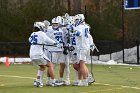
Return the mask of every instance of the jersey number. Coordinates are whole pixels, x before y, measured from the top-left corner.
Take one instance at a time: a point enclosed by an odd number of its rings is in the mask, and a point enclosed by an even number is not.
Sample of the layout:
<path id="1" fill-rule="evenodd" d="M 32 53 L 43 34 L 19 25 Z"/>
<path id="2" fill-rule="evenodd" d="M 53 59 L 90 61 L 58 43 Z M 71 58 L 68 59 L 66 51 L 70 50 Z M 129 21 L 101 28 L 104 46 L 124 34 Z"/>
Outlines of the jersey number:
<path id="1" fill-rule="evenodd" d="M 37 41 L 38 35 L 32 35 L 31 38 L 31 42 L 29 43 L 33 44 L 37 44 L 38 39 Z"/>
<path id="2" fill-rule="evenodd" d="M 63 37 L 61 36 L 56 36 L 55 38 L 58 42 L 59 40 L 59 43 L 63 43 Z"/>
<path id="3" fill-rule="evenodd" d="M 89 34 L 88 28 L 85 28 L 85 37 L 88 38 L 88 32 Z"/>
<path id="4" fill-rule="evenodd" d="M 73 38 L 71 38 L 72 45 L 76 45 L 76 41 L 74 36 Z"/>

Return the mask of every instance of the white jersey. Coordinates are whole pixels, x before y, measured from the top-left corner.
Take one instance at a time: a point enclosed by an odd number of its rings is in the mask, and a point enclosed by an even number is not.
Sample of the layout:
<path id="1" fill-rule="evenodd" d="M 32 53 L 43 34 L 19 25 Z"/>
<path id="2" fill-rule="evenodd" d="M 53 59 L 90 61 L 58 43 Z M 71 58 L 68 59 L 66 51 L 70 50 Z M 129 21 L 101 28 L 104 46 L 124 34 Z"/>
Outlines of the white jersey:
<path id="1" fill-rule="evenodd" d="M 52 28 L 52 26 L 49 26 L 46 30 L 45 28 L 45 32 L 48 37 L 53 38 L 54 38 Z"/>
<path id="2" fill-rule="evenodd" d="M 46 33 L 51 39 L 60 44 L 63 46 L 64 39 L 64 35 L 62 29 L 59 28 L 59 30 L 53 30 L 51 25 Z M 63 50 L 63 48 L 53 47 L 48 47 L 48 48 L 49 51 L 60 52 L 58 51 L 62 52 Z"/>
<path id="3" fill-rule="evenodd" d="M 88 33 L 89 39 L 89 45 L 93 45 L 93 39 L 91 35 L 89 34 Z"/>
<path id="4" fill-rule="evenodd" d="M 89 44 L 89 49 L 91 44 L 92 46 L 93 44 L 93 39 L 90 33 L 90 26 L 89 25 L 85 23 L 84 25 L 85 25 L 88 30 L 87 30 L 89 41 L 88 40 Z"/>
<path id="5" fill-rule="evenodd" d="M 38 57 L 44 54 L 43 48 L 45 44 L 46 45 L 51 44 L 57 43 L 56 42 L 48 37 L 44 32 L 40 31 L 36 32 L 34 32 L 30 35 L 29 40 L 30 44 L 31 42 L 30 51 L 30 57 L 37 57 L 38 55 Z M 43 43 L 44 45 L 42 45 Z"/>
<path id="6" fill-rule="evenodd" d="M 76 39 L 76 48 L 79 49 L 84 49 L 88 50 L 89 46 L 89 35 L 88 37 L 89 32 L 89 28 L 86 28 L 88 27 L 83 24 L 81 24 L 79 25 L 75 28 L 76 32 L 75 35 L 76 33 L 75 41 Z"/>

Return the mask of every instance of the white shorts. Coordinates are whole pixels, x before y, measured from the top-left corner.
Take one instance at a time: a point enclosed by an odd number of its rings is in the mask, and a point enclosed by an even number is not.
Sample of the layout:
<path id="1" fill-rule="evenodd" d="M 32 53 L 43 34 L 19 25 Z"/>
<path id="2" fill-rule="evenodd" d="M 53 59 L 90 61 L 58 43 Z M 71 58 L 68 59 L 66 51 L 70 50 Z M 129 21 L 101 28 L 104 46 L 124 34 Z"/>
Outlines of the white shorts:
<path id="1" fill-rule="evenodd" d="M 52 63 L 52 52 L 51 52 L 48 50 L 43 51 L 45 52 L 45 54 L 50 60 Z"/>
<path id="2" fill-rule="evenodd" d="M 33 65 L 46 65 L 49 61 L 50 63 L 50 60 L 45 54 L 41 56 L 35 56 L 31 58 Z"/>
<path id="3" fill-rule="evenodd" d="M 63 53 L 64 52 L 52 52 L 51 55 L 52 53 L 51 59 L 53 64 L 54 63 L 59 64 L 60 63 L 64 63 L 65 61 L 65 57 Z"/>
<path id="4" fill-rule="evenodd" d="M 71 52 L 70 56 L 70 60 L 71 60 L 73 64 L 77 63 L 77 53 L 73 52 Z"/>
<path id="5" fill-rule="evenodd" d="M 83 49 L 79 50 L 81 49 L 77 50 L 77 61 L 78 65 L 80 61 L 81 60 L 86 62 L 89 55 L 89 50 L 81 50 Z"/>

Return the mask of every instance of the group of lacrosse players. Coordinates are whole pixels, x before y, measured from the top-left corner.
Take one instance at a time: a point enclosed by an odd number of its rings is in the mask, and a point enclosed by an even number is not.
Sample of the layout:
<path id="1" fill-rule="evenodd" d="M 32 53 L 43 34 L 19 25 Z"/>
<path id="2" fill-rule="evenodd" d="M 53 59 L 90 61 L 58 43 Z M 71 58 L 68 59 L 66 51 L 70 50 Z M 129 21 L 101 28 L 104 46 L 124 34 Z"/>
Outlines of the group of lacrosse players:
<path id="1" fill-rule="evenodd" d="M 29 38 L 30 46 L 30 52 L 29 54 L 33 64 L 39 66 L 36 79 L 34 82 L 34 86 L 39 87 L 43 87 L 43 77 L 45 72 L 47 72 L 47 76 L 46 83 L 45 85 L 56 86 L 66 85 L 70 85 L 70 74 L 69 63 L 72 62 L 76 75 L 76 79 L 73 85 L 76 86 L 87 86 L 91 84 L 95 81 L 93 77 L 88 69 L 86 65 L 87 59 L 90 55 L 90 51 L 92 50 L 93 51 L 95 47 L 94 46 L 93 40 L 91 35 L 90 34 L 90 26 L 86 23 L 84 22 L 85 18 L 83 14 L 78 14 L 74 16 L 70 16 L 66 13 L 64 16 L 58 16 L 53 18 L 50 24 L 49 20 L 45 20 L 40 22 L 35 22 L 33 28 L 33 32 L 30 36 Z M 59 77 L 57 80 L 55 77 L 56 69 L 55 71 L 56 64 L 60 64 L 59 73 Z M 64 71 L 66 74 L 66 80 L 64 80 Z M 48 68 L 46 71 L 46 67 Z"/>

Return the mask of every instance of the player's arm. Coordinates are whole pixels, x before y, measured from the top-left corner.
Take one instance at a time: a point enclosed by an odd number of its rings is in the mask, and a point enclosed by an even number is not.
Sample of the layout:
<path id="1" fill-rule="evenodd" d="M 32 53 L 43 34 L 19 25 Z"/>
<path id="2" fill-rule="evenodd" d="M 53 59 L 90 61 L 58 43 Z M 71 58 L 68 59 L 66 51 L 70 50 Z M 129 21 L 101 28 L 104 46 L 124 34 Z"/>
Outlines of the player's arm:
<path id="1" fill-rule="evenodd" d="M 89 44 L 92 45 L 93 45 L 93 39 L 91 35 L 89 34 L 88 33 L 89 40 Z"/>
<path id="2" fill-rule="evenodd" d="M 75 36 L 79 37 L 82 36 L 83 32 L 82 34 L 82 29 L 78 27 L 78 28 L 74 30 L 74 32 Z"/>
<path id="3" fill-rule="evenodd" d="M 48 44 L 48 43 L 51 44 L 56 44 L 56 42 L 50 38 L 44 33 L 42 33 L 42 36 L 45 42 L 43 43 Z"/>

